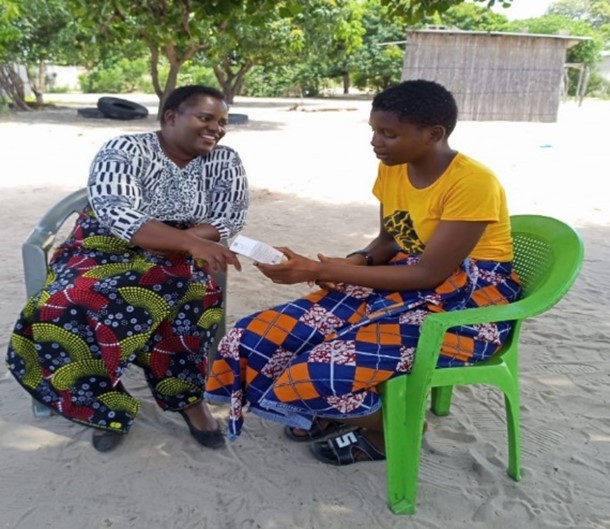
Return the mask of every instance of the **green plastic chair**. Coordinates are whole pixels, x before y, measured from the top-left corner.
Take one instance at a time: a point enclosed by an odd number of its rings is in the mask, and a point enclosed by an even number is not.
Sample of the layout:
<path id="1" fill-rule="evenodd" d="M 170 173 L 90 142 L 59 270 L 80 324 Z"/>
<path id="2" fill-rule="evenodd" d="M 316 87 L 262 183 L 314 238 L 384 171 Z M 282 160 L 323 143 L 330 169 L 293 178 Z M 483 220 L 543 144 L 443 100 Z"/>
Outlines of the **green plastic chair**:
<path id="1" fill-rule="evenodd" d="M 34 295 L 43 288 L 47 280 L 48 268 L 48 261 L 51 251 L 55 245 L 58 233 L 64 224 L 75 215 L 79 214 L 88 202 L 87 192 L 86 188 L 81 188 L 70 193 L 58 201 L 43 215 L 22 245 L 22 258 L 26 291 L 27 298 Z M 226 318 L 224 310 L 215 338 L 210 350 L 210 362 L 217 349 L 220 340 L 226 331 Z M 41 403 L 33 399 L 32 405 L 33 414 L 39 418 L 52 416 L 52 410 Z M 220 272 L 212 274 L 224 292 L 226 304 L 227 292 L 227 275 Z"/>
<path id="2" fill-rule="evenodd" d="M 496 386 L 504 393 L 508 436 L 508 474 L 517 482 L 521 476 L 520 453 L 520 408 L 518 366 L 518 344 L 523 320 L 549 310 L 568 292 L 580 272 L 584 255 L 584 245 L 576 231 L 565 223 L 550 217 L 535 215 L 517 215 L 510 217 L 515 249 L 514 265 L 521 279 L 524 292 L 522 299 L 511 304 L 432 314 L 424 320 L 412 371 L 409 375 L 394 378 L 379 387 L 382 400 L 386 456 L 388 505 L 395 514 L 412 514 L 415 510 L 421 447 L 428 396 L 431 392 L 431 411 L 441 417 L 449 413 L 453 386 L 463 384 L 488 384 Z M 436 368 L 444 333 L 451 327 L 497 321 L 514 321 L 514 327 L 508 342 L 489 360 L 471 366 L 448 368 Z"/>

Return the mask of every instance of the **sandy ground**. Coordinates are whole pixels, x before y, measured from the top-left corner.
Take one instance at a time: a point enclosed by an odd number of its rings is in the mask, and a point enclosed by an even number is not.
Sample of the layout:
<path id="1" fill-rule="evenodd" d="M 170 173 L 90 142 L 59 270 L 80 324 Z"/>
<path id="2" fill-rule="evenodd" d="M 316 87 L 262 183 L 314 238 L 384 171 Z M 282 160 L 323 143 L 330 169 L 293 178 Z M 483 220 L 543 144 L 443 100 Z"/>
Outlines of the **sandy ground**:
<path id="1" fill-rule="evenodd" d="M 610 102 L 585 101 L 580 108 L 570 101 L 561 106 L 558 123 L 461 122 L 456 129 L 451 144 L 494 168 L 507 190 L 512 213 L 538 213 L 556 216 L 576 226 L 586 243 L 586 259 L 582 274 L 569 294 L 552 311 L 525 323 L 521 352 L 523 480 L 516 484 L 506 475 L 507 447 L 501 395 L 487 387 L 458 388 L 450 417 L 431 417 L 423 448 L 417 513 L 409 518 L 396 517 L 387 510 L 384 463 L 369 463 L 330 469 L 312 459 L 306 446 L 291 444 L 277 425 L 248 416 L 243 437 L 219 452 L 202 449 L 193 442 L 179 417 L 161 412 L 152 401 L 137 369 L 128 372 L 127 387 L 142 403 L 141 413 L 125 444 L 107 456 L 92 450 L 89 431 L 60 418 L 34 419 L 28 397 L 1 365 L 0 377 L 0 528 L 157 529 L 218 528 L 224 529 L 387 528 L 610 528 L 610 359 L 610 208 L 606 189 L 610 154 L 606 124 L 610 121 Z M 377 205 L 370 192 L 377 164 L 369 146 L 368 101 L 361 99 L 307 100 L 294 111 L 288 109 L 300 100 L 259 100 L 242 98 L 233 106 L 232 112 L 249 114 L 249 124 L 235 126 L 223 141 L 240 151 L 252 185 L 252 206 L 244 234 L 312 255 L 319 251 L 338 256 L 361 246 L 377 232 Z M 5 351 L 14 321 L 25 300 L 20 245 L 40 217 L 56 200 L 85 183 L 90 161 L 102 142 L 121 132 L 153 130 L 156 126 L 153 116 L 135 123 L 78 118 L 75 106 L 93 106 L 98 96 L 52 96 L 62 108 L 0 117 L 1 289 L 0 344 Z M 305 292 L 302 286 L 282 287 L 269 284 L 246 262 L 244 272 L 229 275 L 228 321 Z M 156 111 L 155 98 L 135 95 L 129 97 Z M 214 407 L 216 417 L 226 417 L 226 408 Z"/>

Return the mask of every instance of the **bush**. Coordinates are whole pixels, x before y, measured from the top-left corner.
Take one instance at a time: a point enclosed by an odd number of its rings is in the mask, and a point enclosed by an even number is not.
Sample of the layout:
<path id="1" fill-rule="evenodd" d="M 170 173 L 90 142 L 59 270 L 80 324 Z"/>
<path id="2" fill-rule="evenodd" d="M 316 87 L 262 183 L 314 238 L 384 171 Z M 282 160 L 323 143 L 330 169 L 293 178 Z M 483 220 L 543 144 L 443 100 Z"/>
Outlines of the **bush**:
<path id="1" fill-rule="evenodd" d="M 143 91 L 142 88 L 145 84 L 146 75 L 149 75 L 148 63 L 145 58 L 132 60 L 132 59 L 123 58 L 111 65 L 107 66 L 102 64 L 98 65 L 88 72 L 79 76 L 79 82 L 82 92 L 87 93 L 126 93 L 136 91 Z"/>
<path id="2" fill-rule="evenodd" d="M 241 94 L 245 96 L 262 97 L 282 97 L 297 96 L 301 94 L 300 90 L 297 84 L 294 80 L 294 73 L 289 67 L 284 66 L 273 68 L 267 68 L 260 66 L 256 66 L 251 69 L 246 78 Z"/>
<path id="3" fill-rule="evenodd" d="M 260 66 L 253 67 L 248 74 L 240 95 L 258 97 L 317 97 L 325 90 L 333 89 L 336 85 L 336 81 L 327 77 L 316 67 L 309 65 L 296 65 L 292 66 L 282 66 L 269 68 Z"/>
<path id="4" fill-rule="evenodd" d="M 144 58 L 133 60 L 123 58 L 110 65 L 98 65 L 88 72 L 78 77 L 82 93 L 109 93 L 113 94 L 135 92 L 154 93 L 148 60 Z M 218 87 L 218 83 L 211 68 L 188 62 L 182 66 L 178 76 L 178 85 L 193 84 L 201 84 Z M 159 78 L 162 85 L 168 77 L 169 67 L 165 62 L 161 62 L 159 69 Z"/>
<path id="5" fill-rule="evenodd" d="M 49 86 L 51 87 L 47 87 L 47 93 L 68 93 L 72 92 L 72 88 L 68 86 Z"/>
<path id="6" fill-rule="evenodd" d="M 587 90 L 586 95 L 589 97 L 594 97 L 604 99 L 610 99 L 610 80 L 605 78 L 598 73 L 593 73 L 590 78 L 587 86 Z"/>
<path id="7" fill-rule="evenodd" d="M 189 61 L 190 62 L 185 63 L 181 69 L 178 76 L 178 85 L 195 84 L 199 84 L 219 88 L 218 82 L 212 68 L 193 63 Z"/>

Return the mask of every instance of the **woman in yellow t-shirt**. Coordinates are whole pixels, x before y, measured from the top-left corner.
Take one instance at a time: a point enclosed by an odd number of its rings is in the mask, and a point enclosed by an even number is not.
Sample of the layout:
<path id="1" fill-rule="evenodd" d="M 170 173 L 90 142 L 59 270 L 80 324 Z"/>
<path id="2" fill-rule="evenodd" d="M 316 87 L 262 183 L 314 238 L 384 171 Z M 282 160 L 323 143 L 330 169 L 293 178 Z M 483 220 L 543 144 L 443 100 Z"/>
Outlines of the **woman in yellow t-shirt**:
<path id="1" fill-rule="evenodd" d="M 322 289 L 305 297 L 243 318 L 223 339 L 207 380 L 206 395 L 210 400 L 230 402 L 229 438 L 238 437 L 243 423 L 242 407 L 249 403 L 251 412 L 284 424 L 287 436 L 296 441 L 312 441 L 311 450 L 320 461 L 340 465 L 385 458 L 380 398 L 374 388 L 391 377 L 410 372 L 422 321 L 429 313 L 508 303 L 520 297 L 519 281 L 512 269 L 513 250 L 505 192 L 491 170 L 450 147 L 447 141 L 457 122 L 457 106 L 451 93 L 438 83 L 414 79 L 388 89 L 374 97 L 369 121 L 373 132 L 371 144 L 380 164 L 373 192 L 380 202 L 380 234 L 364 248 L 339 259 L 318 255 L 318 262 L 281 247 L 288 260 L 278 265 L 257 264 L 262 273 L 276 283 L 316 282 Z M 490 357 L 509 336 L 510 322 L 458 327 L 446 334 L 438 365 L 442 367 L 470 364 Z M 352 431 L 329 438 L 345 428 Z"/>

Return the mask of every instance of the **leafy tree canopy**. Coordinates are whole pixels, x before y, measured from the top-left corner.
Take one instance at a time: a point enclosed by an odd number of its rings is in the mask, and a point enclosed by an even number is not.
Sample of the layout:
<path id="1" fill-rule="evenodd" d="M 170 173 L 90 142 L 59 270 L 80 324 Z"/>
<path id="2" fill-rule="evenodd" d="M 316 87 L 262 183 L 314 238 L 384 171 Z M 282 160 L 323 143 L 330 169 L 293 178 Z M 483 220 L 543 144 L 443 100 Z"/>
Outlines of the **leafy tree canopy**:
<path id="1" fill-rule="evenodd" d="M 551 35 L 566 33 L 573 36 L 589 37 L 589 39 L 581 42 L 567 50 L 567 61 L 575 63 L 583 63 L 589 66 L 594 66 L 600 61 L 600 53 L 603 47 L 603 40 L 600 33 L 592 28 L 588 23 L 582 20 L 568 18 L 557 15 L 542 16 L 544 17 L 513 21 L 508 25 L 508 30 L 517 32 L 527 28 L 529 33 Z"/>
<path id="2" fill-rule="evenodd" d="M 579 20 L 586 22 L 593 28 L 600 28 L 605 25 L 610 24 L 610 2 L 607 0 L 557 0 L 548 7 L 546 14 L 561 16 L 568 19 Z"/>
<path id="3" fill-rule="evenodd" d="M 381 0 L 381 4 L 387 7 L 389 14 L 394 17 L 399 17 L 409 24 L 414 24 L 429 16 L 432 16 L 438 13 L 443 13 L 451 8 L 464 2 L 464 0 Z M 473 0 L 484 5 L 491 7 L 497 4 L 509 8 L 512 4 L 512 0 Z"/>

